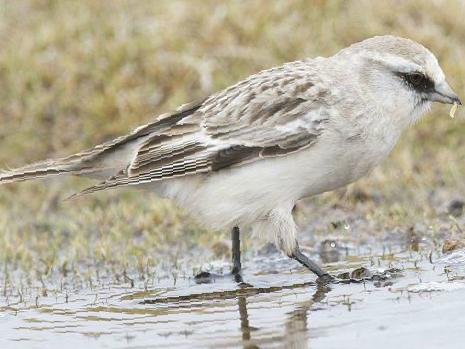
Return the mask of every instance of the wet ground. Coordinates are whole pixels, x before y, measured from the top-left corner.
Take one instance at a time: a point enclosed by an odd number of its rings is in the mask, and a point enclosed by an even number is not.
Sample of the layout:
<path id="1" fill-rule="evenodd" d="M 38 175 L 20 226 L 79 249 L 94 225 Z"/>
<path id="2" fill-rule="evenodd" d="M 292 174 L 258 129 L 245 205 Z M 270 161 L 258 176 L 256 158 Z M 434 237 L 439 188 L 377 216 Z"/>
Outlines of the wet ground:
<path id="1" fill-rule="evenodd" d="M 364 265 L 377 274 L 394 265 L 400 270 L 384 281 L 326 286 L 317 286 L 306 270 L 297 270 L 285 260 L 275 262 L 283 266 L 279 271 L 266 270 L 259 273 L 245 272 L 244 277 L 253 287 L 239 287 L 229 279 L 206 285 L 196 285 L 192 279 L 179 279 L 174 287 L 173 280 L 165 280 L 146 291 L 134 287 L 110 284 L 74 294 L 42 296 L 37 304 L 24 305 L 12 303 L 4 307 L 0 317 L 0 340 L 2 348 L 59 348 L 71 343 L 76 347 L 147 348 L 237 347 L 338 348 L 343 344 L 345 348 L 368 348 L 417 347 L 421 345 L 430 348 L 440 347 L 446 342 L 448 348 L 461 348 L 464 340 L 465 313 L 465 252 L 459 251 L 431 263 L 428 256 L 406 253 L 396 253 L 387 259 L 373 257 L 350 262 L 335 263 L 330 266 L 334 274 Z"/>
<path id="2" fill-rule="evenodd" d="M 358 225 L 367 223 L 354 220 L 334 223 L 335 232 L 324 237 L 311 238 L 303 232 L 303 246 L 307 253 L 320 260 L 333 275 L 361 277 L 365 274 L 386 276 L 382 279 L 356 283 L 325 286 L 317 285 L 314 276 L 269 246 L 255 252 L 251 250 L 245 255 L 243 279 L 250 285 L 239 285 L 227 277 L 210 284 L 196 284 L 191 271 L 176 274 L 159 272 L 151 279 L 142 279 L 126 271 L 116 279 L 105 274 L 89 276 L 87 284 L 76 285 L 71 275 L 62 279 L 53 287 L 21 287 L 11 291 L 5 286 L 1 297 L 0 326 L 0 348 L 62 348 L 67 346 L 91 348 L 371 348 L 464 348 L 465 339 L 465 253 L 460 244 L 449 247 L 449 253 L 442 253 L 443 240 L 439 244 L 428 227 L 413 227 L 410 231 L 394 230 L 356 240 Z M 208 267 L 218 272 L 229 269 L 229 264 L 216 261 Z"/>

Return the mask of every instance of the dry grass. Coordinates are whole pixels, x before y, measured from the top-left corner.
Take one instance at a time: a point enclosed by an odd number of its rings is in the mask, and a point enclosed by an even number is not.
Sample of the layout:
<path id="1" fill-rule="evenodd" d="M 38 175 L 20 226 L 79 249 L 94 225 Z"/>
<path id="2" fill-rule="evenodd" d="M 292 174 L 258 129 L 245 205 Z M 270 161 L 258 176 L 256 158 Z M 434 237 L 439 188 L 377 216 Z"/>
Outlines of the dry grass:
<path id="1" fill-rule="evenodd" d="M 451 83 L 460 95 L 464 96 L 465 56 L 465 4 L 459 1 L 309 1 L 305 0 L 271 1 L 118 1 L 16 1 L 0 0 L 0 152 L 1 167 L 22 165 L 27 162 L 70 153 L 123 133 L 158 114 L 222 88 L 261 69 L 299 58 L 331 54 L 351 43 L 373 35 L 391 33 L 420 41 L 436 53 Z M 44 272 L 82 261 L 87 262 L 111 261 L 121 266 L 157 263 L 157 249 L 198 242 L 208 245 L 218 237 L 202 230 L 168 203 L 136 193 L 110 193 L 63 205 L 59 200 L 83 185 L 82 181 L 62 180 L 3 186 L 0 192 L 0 256 L 13 270 L 17 265 L 27 270 Z M 372 175 L 356 184 L 351 190 L 380 195 L 380 202 L 361 205 L 350 194 L 347 205 L 384 224 L 406 224 L 434 217 L 438 205 L 452 196 L 464 194 L 465 155 L 463 111 L 459 110 L 457 119 L 449 120 L 447 107 L 437 106 L 426 120 L 407 133 L 389 161 Z M 315 201 L 324 203 L 337 201 L 337 196 L 331 195 Z"/>

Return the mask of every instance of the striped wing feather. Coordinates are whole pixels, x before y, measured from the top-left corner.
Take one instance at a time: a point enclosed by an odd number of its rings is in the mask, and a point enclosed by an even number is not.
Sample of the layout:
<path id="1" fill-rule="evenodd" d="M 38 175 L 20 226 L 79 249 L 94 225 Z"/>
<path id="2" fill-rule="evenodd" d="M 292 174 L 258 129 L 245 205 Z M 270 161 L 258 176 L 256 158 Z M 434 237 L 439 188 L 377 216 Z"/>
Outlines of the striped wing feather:
<path id="1" fill-rule="evenodd" d="M 321 113 L 327 91 L 310 82 L 312 77 L 307 72 L 288 70 L 285 66 L 261 72 L 232 87 L 212 96 L 196 107 L 171 116 L 174 121 L 166 128 L 152 126 L 153 133 L 147 132 L 147 138 L 138 150 L 137 154 L 125 170 L 101 183 L 84 190 L 79 195 L 119 186 L 134 185 L 194 174 L 218 171 L 233 166 L 237 166 L 269 157 L 283 156 L 314 144 L 324 128 L 327 117 Z"/>

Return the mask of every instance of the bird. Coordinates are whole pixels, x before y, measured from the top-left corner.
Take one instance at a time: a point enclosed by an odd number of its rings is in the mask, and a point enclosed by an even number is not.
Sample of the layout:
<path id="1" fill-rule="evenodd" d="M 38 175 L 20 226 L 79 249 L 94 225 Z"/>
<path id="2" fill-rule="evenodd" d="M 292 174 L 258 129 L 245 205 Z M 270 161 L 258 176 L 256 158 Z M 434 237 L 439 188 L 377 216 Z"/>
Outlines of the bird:
<path id="1" fill-rule="evenodd" d="M 460 99 L 447 82 L 437 59 L 430 50 L 414 40 L 388 35 L 370 37 L 350 45 L 331 56 L 302 59 L 261 71 L 199 101 L 182 105 L 172 112 L 161 115 L 127 134 L 66 157 L 42 161 L 16 169 L 1 171 L 0 184 L 52 176 L 69 175 L 89 177 L 96 180 L 95 184 L 81 191 L 78 196 L 121 187 L 139 188 L 173 200 L 203 224 L 218 231 L 231 231 L 232 245 L 232 274 L 239 277 L 241 273 L 240 234 L 245 231 L 274 243 L 283 253 L 306 267 L 322 280 L 331 280 L 332 276 L 302 252 L 298 243 L 298 230 L 292 214 L 293 208 L 299 200 L 344 187 L 367 174 L 387 157 L 403 132 L 429 110 L 433 102 L 461 105 Z"/>

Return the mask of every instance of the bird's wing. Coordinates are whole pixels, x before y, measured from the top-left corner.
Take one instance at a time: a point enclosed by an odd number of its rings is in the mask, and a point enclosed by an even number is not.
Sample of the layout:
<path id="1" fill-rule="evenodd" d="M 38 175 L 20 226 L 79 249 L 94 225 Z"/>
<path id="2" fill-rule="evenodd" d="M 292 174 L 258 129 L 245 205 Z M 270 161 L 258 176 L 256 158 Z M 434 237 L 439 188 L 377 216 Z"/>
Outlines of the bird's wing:
<path id="1" fill-rule="evenodd" d="M 327 96 L 330 92 L 318 78 L 316 74 L 311 74 L 305 62 L 296 62 L 261 72 L 207 99 L 190 114 L 184 115 L 170 127 L 149 135 L 139 149 L 127 168 L 109 179 L 85 190 L 80 194 L 85 194 L 109 188 L 158 181 L 163 179 L 217 171 L 233 166 L 238 166 L 265 158 L 283 156 L 310 146 L 316 142 L 329 118 Z"/>

